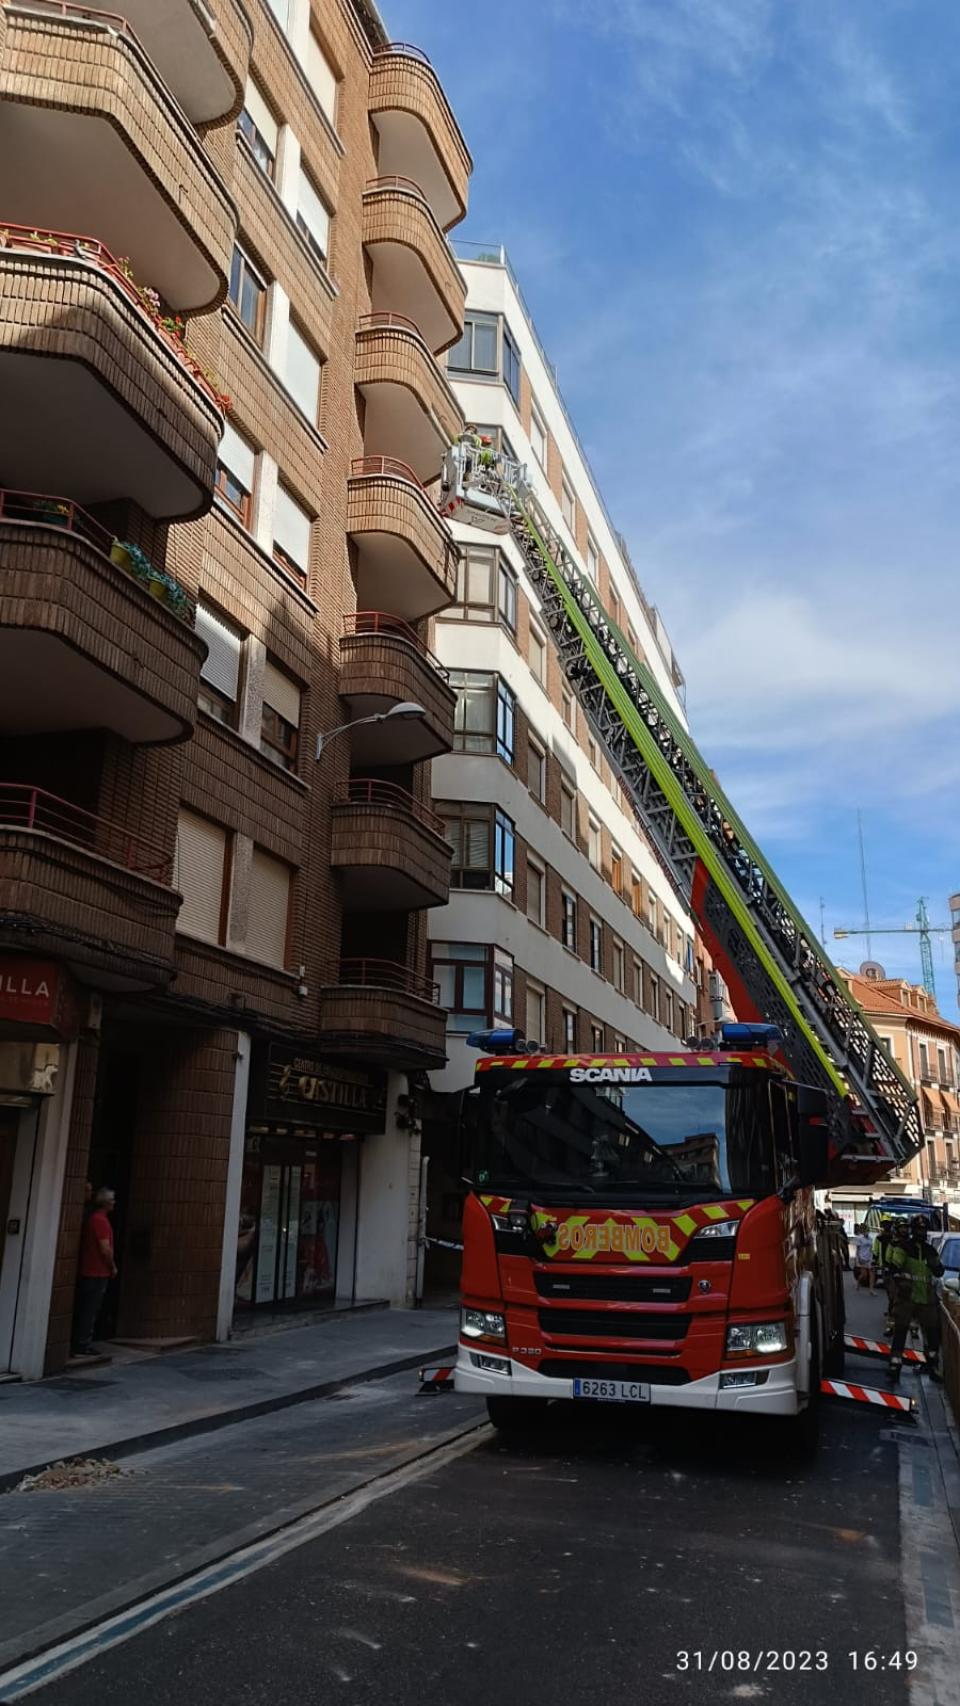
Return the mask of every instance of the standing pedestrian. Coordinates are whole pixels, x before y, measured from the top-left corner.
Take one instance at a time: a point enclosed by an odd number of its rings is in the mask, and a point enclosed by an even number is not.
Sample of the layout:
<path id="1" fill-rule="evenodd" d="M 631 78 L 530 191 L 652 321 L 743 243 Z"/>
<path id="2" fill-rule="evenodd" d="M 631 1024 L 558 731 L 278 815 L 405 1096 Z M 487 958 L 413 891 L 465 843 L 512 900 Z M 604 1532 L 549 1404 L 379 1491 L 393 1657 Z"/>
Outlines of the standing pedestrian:
<path id="1" fill-rule="evenodd" d="M 82 1231 L 73 1350 L 74 1355 L 94 1355 L 93 1337 L 97 1320 L 109 1282 L 117 1273 L 114 1251 L 113 1231 L 109 1218 L 115 1207 L 115 1192 L 107 1187 L 101 1187 L 96 1193 L 91 1211 L 87 1217 Z"/>
<path id="2" fill-rule="evenodd" d="M 876 1266 L 874 1258 L 874 1242 L 867 1230 L 865 1223 L 861 1223 L 854 1228 L 856 1234 L 854 1276 L 858 1285 L 868 1287 L 871 1295 L 875 1292 L 876 1282 Z"/>
<path id="3" fill-rule="evenodd" d="M 939 1306 L 933 1282 L 944 1270 L 939 1258 L 927 1241 L 927 1222 L 920 1220 L 912 1225 L 904 1219 L 897 1223 L 888 1252 L 894 1325 L 891 1349 L 890 1374 L 895 1383 L 899 1378 L 904 1346 L 912 1320 L 916 1318 L 922 1330 L 927 1372 L 938 1383 L 942 1378 L 939 1370 L 940 1334 Z"/>

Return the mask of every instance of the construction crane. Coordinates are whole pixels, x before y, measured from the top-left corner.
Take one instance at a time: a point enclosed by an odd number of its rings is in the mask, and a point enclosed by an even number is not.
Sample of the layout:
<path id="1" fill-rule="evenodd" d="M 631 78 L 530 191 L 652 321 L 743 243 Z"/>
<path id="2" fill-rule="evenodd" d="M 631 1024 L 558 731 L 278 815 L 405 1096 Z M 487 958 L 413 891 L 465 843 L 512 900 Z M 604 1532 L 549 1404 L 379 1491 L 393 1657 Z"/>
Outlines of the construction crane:
<path id="1" fill-rule="evenodd" d="M 919 1152 L 922 1141 L 915 1094 L 748 832 L 654 676 L 602 605 L 599 593 L 546 516 L 526 480 L 525 471 L 474 430 L 452 447 L 444 464 L 438 507 L 444 515 L 497 534 L 512 534 L 542 605 L 542 616 L 554 636 L 562 668 L 677 893 L 693 913 L 741 1019 L 768 1021 L 780 1029 L 784 1054 L 799 1081 L 831 1091 L 837 1111 L 832 1182 L 872 1181 Z"/>
<path id="2" fill-rule="evenodd" d="M 843 939 L 853 936 L 866 936 L 898 934 L 915 934 L 919 936 L 922 976 L 922 985 L 935 1001 L 936 991 L 931 940 L 932 934 L 951 934 L 952 927 L 948 925 L 932 925 L 928 917 L 925 897 L 919 899 L 915 923 L 911 925 L 891 927 L 878 927 L 872 924 L 857 928 L 834 928 L 834 939 Z"/>

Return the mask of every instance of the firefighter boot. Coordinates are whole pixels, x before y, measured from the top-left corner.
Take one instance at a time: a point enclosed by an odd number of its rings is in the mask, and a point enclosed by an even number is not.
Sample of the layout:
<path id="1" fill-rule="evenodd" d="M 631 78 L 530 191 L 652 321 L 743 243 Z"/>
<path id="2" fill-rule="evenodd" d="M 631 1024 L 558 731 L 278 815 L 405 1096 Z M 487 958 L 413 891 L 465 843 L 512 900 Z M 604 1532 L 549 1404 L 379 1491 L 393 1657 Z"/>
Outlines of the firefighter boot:
<path id="1" fill-rule="evenodd" d="M 889 1366 L 889 1377 L 891 1384 L 895 1385 L 899 1384 L 901 1369 L 901 1358 L 891 1358 Z"/>

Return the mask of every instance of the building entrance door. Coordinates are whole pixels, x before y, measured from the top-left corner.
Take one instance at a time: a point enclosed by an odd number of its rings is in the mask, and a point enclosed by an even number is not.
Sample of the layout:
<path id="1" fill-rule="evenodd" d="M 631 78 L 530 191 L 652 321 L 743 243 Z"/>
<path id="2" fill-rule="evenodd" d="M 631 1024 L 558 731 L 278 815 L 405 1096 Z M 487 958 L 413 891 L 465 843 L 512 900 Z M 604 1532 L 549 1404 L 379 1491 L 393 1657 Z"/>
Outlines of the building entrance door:
<path id="1" fill-rule="evenodd" d="M 21 1107 L 0 1105 L 0 1373 L 10 1368 L 30 1191 L 36 1118 L 32 1110 L 26 1113 Z"/>

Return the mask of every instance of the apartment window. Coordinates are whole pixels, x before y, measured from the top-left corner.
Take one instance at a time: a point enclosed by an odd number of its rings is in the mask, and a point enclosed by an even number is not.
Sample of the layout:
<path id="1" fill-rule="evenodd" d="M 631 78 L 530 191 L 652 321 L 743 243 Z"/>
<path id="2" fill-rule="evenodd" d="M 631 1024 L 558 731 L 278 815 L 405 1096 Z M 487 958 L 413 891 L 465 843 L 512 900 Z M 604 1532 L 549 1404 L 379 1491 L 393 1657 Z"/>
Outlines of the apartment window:
<path id="1" fill-rule="evenodd" d="M 526 872 L 527 884 L 526 911 L 529 920 L 542 927 L 544 924 L 546 878 L 544 869 L 533 861 L 528 854 Z"/>
<path id="2" fill-rule="evenodd" d="M 225 425 L 218 452 L 215 490 L 245 526 L 249 526 L 255 473 L 255 450 L 227 421 Z"/>
<path id="3" fill-rule="evenodd" d="M 666 1030 L 672 1034 L 674 1033 L 673 993 L 669 990 L 664 990 L 663 995 L 663 1023 Z"/>
<path id="4" fill-rule="evenodd" d="M 440 1004 L 448 1010 L 447 1029 L 456 1032 L 471 1031 L 488 1021 L 490 958 L 488 948 L 479 944 L 436 941 L 431 944 L 432 979 L 439 985 Z"/>
<path id="5" fill-rule="evenodd" d="M 623 889 L 623 860 L 620 851 L 615 848 L 611 848 L 611 874 L 610 879 L 612 888 L 618 896 L 622 895 Z"/>
<path id="6" fill-rule="evenodd" d="M 326 263 L 329 249 L 330 213 L 308 173 L 301 167 L 299 174 L 296 223 L 316 258 L 322 263 Z"/>
<path id="7" fill-rule="evenodd" d="M 250 957 L 281 969 L 286 965 L 292 875 L 291 868 L 255 845 L 251 860 L 249 915 L 245 948 Z"/>
<path id="8" fill-rule="evenodd" d="M 514 759 L 515 713 L 515 696 L 505 682 L 498 680 L 497 689 L 497 755 L 511 765 Z"/>
<path id="9" fill-rule="evenodd" d="M 938 1046 L 937 1050 L 938 1068 L 938 1072 L 940 1083 L 944 1085 L 949 1084 L 949 1080 L 945 1048 Z"/>
<path id="10" fill-rule="evenodd" d="M 586 550 L 586 571 L 592 581 L 596 584 L 599 576 L 599 555 L 597 547 L 592 538 L 588 535 Z"/>
<path id="11" fill-rule="evenodd" d="M 639 919 L 642 915 L 643 906 L 642 893 L 642 880 L 636 870 L 631 870 L 631 904 L 633 912 Z"/>
<path id="12" fill-rule="evenodd" d="M 656 1022 L 660 1023 L 660 986 L 659 979 L 655 976 L 651 974 L 650 981 L 650 1013 Z"/>
<path id="13" fill-rule="evenodd" d="M 512 1024 L 514 1012 L 514 971 L 512 959 L 499 950 L 495 950 L 493 972 L 493 1017 L 494 1023 Z"/>
<path id="14" fill-rule="evenodd" d="M 603 965 L 603 930 L 602 923 L 592 916 L 589 922 L 589 961 L 591 969 L 598 973 L 602 973 Z"/>
<path id="15" fill-rule="evenodd" d="M 470 753 L 492 753 L 496 746 L 496 676 L 487 672 L 454 670 L 450 672 L 449 683 L 457 694 L 454 728 L 454 750 Z"/>
<path id="16" fill-rule="evenodd" d="M 573 494 L 573 490 L 564 478 L 560 486 L 560 510 L 564 520 L 572 533 L 576 531 L 577 519 L 577 501 Z"/>
<path id="17" fill-rule="evenodd" d="M 561 781 L 561 827 L 564 833 L 572 840 L 576 840 L 576 795 L 574 791 L 566 782 Z"/>
<path id="18" fill-rule="evenodd" d="M 274 537 L 273 556 L 302 582 L 306 583 L 309 570 L 311 519 L 282 484 L 278 484 L 274 512 Z"/>
<path id="19" fill-rule="evenodd" d="M 587 736 L 587 749 L 588 759 L 591 766 L 595 771 L 599 771 L 599 759 L 597 746 L 593 737 Z"/>
<path id="20" fill-rule="evenodd" d="M 528 741 L 527 756 L 527 782 L 529 790 L 535 799 L 542 803 L 545 795 L 545 752 L 532 738 Z"/>
<path id="21" fill-rule="evenodd" d="M 521 367 L 519 350 L 508 327 L 504 321 L 502 328 L 503 379 L 515 404 L 519 407 L 520 389 L 520 373 Z"/>
<path id="22" fill-rule="evenodd" d="M 623 944 L 615 939 L 612 945 L 612 958 L 613 982 L 616 989 L 623 994 L 625 990 L 624 953 Z"/>
<path id="23" fill-rule="evenodd" d="M 596 869 L 600 869 L 601 857 L 601 833 L 599 823 L 591 816 L 588 820 L 588 855 L 591 865 Z"/>
<path id="24" fill-rule="evenodd" d="M 609 605 L 609 614 L 613 622 L 619 627 L 621 620 L 621 606 L 619 597 L 611 582 L 609 589 L 608 597 Z"/>
<path id="25" fill-rule="evenodd" d="M 541 686 L 545 686 L 547 678 L 547 649 L 544 635 L 531 623 L 529 631 L 528 660 L 532 674 Z"/>
<path id="26" fill-rule="evenodd" d="M 500 454 L 509 462 L 517 464 L 521 461 L 506 433 L 501 426 L 485 426 L 477 425 L 474 430 L 483 440 L 488 441 L 488 446 Z"/>
<path id="27" fill-rule="evenodd" d="M 495 890 L 502 895 L 511 897 L 513 892 L 515 860 L 515 827 L 512 820 L 504 813 L 497 808 L 495 815 L 494 830 L 494 858 Z"/>
<path id="28" fill-rule="evenodd" d="M 246 254 L 239 246 L 235 246 L 232 259 L 229 289 L 229 298 L 243 324 L 259 344 L 263 342 L 267 293 L 267 286 Z"/>
<path id="29" fill-rule="evenodd" d="M 542 1044 L 545 1040 L 545 993 L 543 989 L 533 985 L 528 980 L 526 999 L 526 1035 L 528 1040 L 537 1042 Z"/>
<path id="30" fill-rule="evenodd" d="M 576 1052 L 577 1040 L 577 1015 L 575 1010 L 563 1008 L 563 1046 L 567 1054 L 572 1054 Z"/>
<path id="31" fill-rule="evenodd" d="M 614 1049 L 615 1053 L 622 1055 L 626 1053 L 626 1039 L 619 1035 L 615 1035 L 614 1040 Z"/>
<path id="32" fill-rule="evenodd" d="M 561 688 L 561 702 L 562 718 L 565 725 L 570 731 L 575 733 L 575 702 L 572 694 L 565 688 Z"/>
<path id="33" fill-rule="evenodd" d="M 547 463 L 547 434 L 546 429 L 534 408 L 531 415 L 530 441 L 533 456 L 542 469 L 546 469 Z"/>
<path id="34" fill-rule="evenodd" d="M 591 1049 L 594 1054 L 600 1054 L 604 1052 L 604 1030 L 602 1025 L 591 1025 Z"/>
<path id="35" fill-rule="evenodd" d="M 307 79 L 321 108 L 331 125 L 335 125 L 338 82 L 337 75 L 329 61 L 316 35 L 311 28 L 308 39 L 305 68 Z"/>
<path id="36" fill-rule="evenodd" d="M 485 374 L 495 377 L 499 375 L 498 346 L 499 321 L 497 315 L 468 310 L 465 316 L 463 333 L 459 341 L 450 351 L 448 357 L 448 369 L 454 372 L 471 372 Z"/>
<path id="37" fill-rule="evenodd" d="M 470 544 L 464 547 L 458 569 L 457 605 L 443 613 L 445 619 L 457 618 L 469 621 L 500 621 L 512 632 L 516 631 L 517 609 L 517 578 L 505 557 L 497 548 Z"/>
<path id="38" fill-rule="evenodd" d="M 318 357 L 292 319 L 289 323 L 283 379 L 286 387 L 302 412 L 312 424 L 316 423 L 319 411 L 321 374 L 321 363 Z"/>
<path id="39" fill-rule="evenodd" d="M 226 884 L 228 864 L 228 837 L 224 830 L 204 817 L 182 808 L 179 815 L 176 840 L 174 884 L 183 897 L 176 928 L 183 933 L 213 943 L 222 944 L 225 939 L 227 908 Z"/>
<path id="40" fill-rule="evenodd" d="M 639 658 L 638 638 L 632 626 L 628 625 L 627 632 L 627 639 L 629 647 L 635 656 Z"/>
<path id="41" fill-rule="evenodd" d="M 562 895 L 562 944 L 573 952 L 577 952 L 577 904 L 576 897 L 565 890 Z"/>
<path id="42" fill-rule="evenodd" d="M 656 899 L 653 893 L 649 892 L 647 898 L 647 923 L 650 934 L 656 937 L 657 933 L 657 906 Z"/>
<path id="43" fill-rule="evenodd" d="M 925 1042 L 920 1042 L 919 1046 L 920 1071 L 922 1077 L 926 1079 L 930 1077 L 928 1047 Z"/>
<path id="44" fill-rule="evenodd" d="M 208 713 L 227 725 L 235 726 L 238 720 L 241 663 L 243 643 L 243 634 L 200 601 L 196 608 L 195 630 L 208 647 L 207 656 L 200 668 L 200 684 L 198 703 Z"/>
<path id="45" fill-rule="evenodd" d="M 253 79 L 248 79 L 245 92 L 244 105 L 237 122 L 239 129 L 248 142 L 258 166 L 269 178 L 273 179 L 279 132 L 277 122 Z"/>
<path id="46" fill-rule="evenodd" d="M 260 746 L 260 751 L 290 771 L 296 770 L 301 710 L 301 690 L 298 684 L 268 658 L 264 667 L 264 675 Z"/>
<path id="47" fill-rule="evenodd" d="M 633 998 L 637 1006 L 643 1007 L 643 969 L 642 962 L 634 958 L 633 965 L 634 982 L 633 989 Z"/>
<path id="48" fill-rule="evenodd" d="M 688 977 L 692 977 L 694 972 L 694 946 L 691 938 L 685 938 L 684 945 L 683 963 L 685 972 Z"/>
<path id="49" fill-rule="evenodd" d="M 472 890 L 488 890 L 494 888 L 493 808 L 487 804 L 467 802 L 442 802 L 435 807 L 443 821 L 445 837 L 453 849 L 451 887 Z"/>

